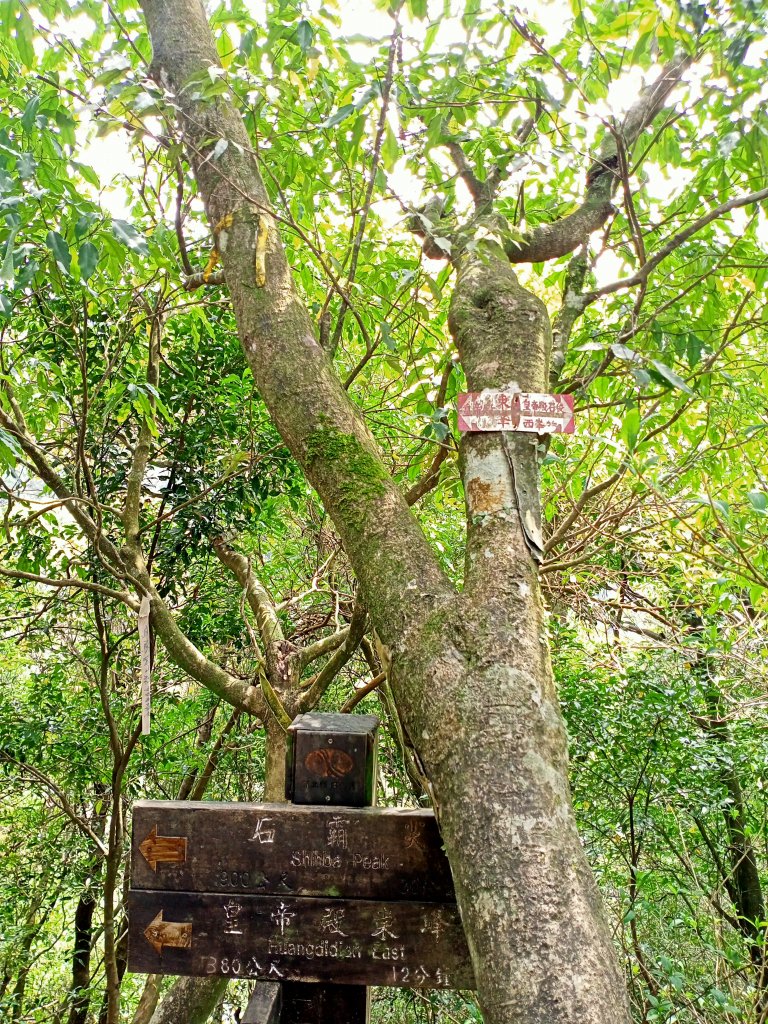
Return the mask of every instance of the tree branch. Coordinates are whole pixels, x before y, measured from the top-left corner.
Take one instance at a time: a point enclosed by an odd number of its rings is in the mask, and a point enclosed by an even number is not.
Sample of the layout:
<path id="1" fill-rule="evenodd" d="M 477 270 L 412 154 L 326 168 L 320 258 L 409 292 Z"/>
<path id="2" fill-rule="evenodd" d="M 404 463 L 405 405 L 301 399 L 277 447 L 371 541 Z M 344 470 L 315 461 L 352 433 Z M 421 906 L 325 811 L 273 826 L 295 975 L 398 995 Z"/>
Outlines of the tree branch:
<path id="1" fill-rule="evenodd" d="M 395 59 L 401 42 L 402 30 L 397 21 L 391 38 L 385 75 L 381 90 L 382 104 L 370 164 L 369 178 L 363 202 L 359 226 L 352 245 L 352 254 L 346 282 L 347 290 L 354 281 L 360 253 L 371 205 L 375 183 L 381 157 L 381 151 L 385 134 L 394 73 Z M 345 303 L 340 310 L 339 317 L 327 350 L 332 359 L 342 336 L 344 322 L 349 305 Z"/>
<path id="2" fill-rule="evenodd" d="M 334 633 L 324 637 L 301 649 L 300 654 L 300 663 L 302 668 L 306 667 L 314 661 L 326 654 L 336 651 L 341 644 L 346 640 L 351 627 L 347 626 Z"/>
<path id="3" fill-rule="evenodd" d="M 0 575 L 9 578 L 23 580 L 58 589 L 71 588 L 79 589 L 100 594 L 121 602 L 133 610 L 138 612 L 139 602 L 128 591 L 119 591 L 88 581 L 73 578 L 55 579 L 17 570 L 0 567 Z"/>
<path id="4" fill-rule="evenodd" d="M 308 711 L 315 707 L 332 681 L 352 656 L 359 645 L 364 635 L 367 621 L 367 611 L 362 600 L 358 597 L 353 611 L 348 634 L 342 646 L 338 648 L 318 674 L 309 689 L 304 693 L 299 702 L 299 712 Z"/>
<path id="5" fill-rule="evenodd" d="M 227 544 L 223 537 L 214 538 L 213 546 L 218 558 L 235 576 L 244 591 L 249 605 L 254 613 L 264 649 L 267 653 L 277 643 L 284 642 L 285 636 L 271 597 L 253 572 L 251 560 L 236 551 Z"/>
<path id="6" fill-rule="evenodd" d="M 85 820 L 74 809 L 66 794 L 56 782 L 37 768 L 27 762 L 21 763 L 0 749 L 0 761 L 13 765 L 21 773 L 27 775 L 43 786 L 47 790 L 64 813 L 83 834 L 92 841 L 101 855 L 106 856 L 108 851 L 104 844 Z"/>
<path id="7" fill-rule="evenodd" d="M 557 386 L 565 361 L 569 342 L 574 324 L 589 303 L 583 296 L 583 288 L 588 269 L 588 255 L 586 244 L 570 261 L 566 270 L 562 304 L 553 321 L 549 380 L 552 387 Z"/>
<path id="8" fill-rule="evenodd" d="M 371 612 L 386 642 L 401 636 L 406 623 L 422 616 L 435 599 L 451 599 L 455 592 L 408 507 L 362 417 L 343 390 L 315 335 L 313 322 L 294 285 L 268 195 L 243 121 L 227 95 L 204 100 L 188 84 L 221 65 L 200 0 L 141 0 L 153 48 L 152 75 L 174 94 L 187 149 L 211 225 L 228 224 L 226 243 L 218 246 L 238 325 L 238 331 L 257 386 L 283 438 L 317 490 L 340 535 Z M 216 162 L 209 158 L 218 138 L 230 143 Z"/>
<path id="9" fill-rule="evenodd" d="M 710 223 L 731 210 L 758 203 L 768 198 L 768 187 L 733 199 L 719 205 L 697 219 L 687 228 L 675 235 L 660 249 L 631 277 L 611 283 L 584 295 L 585 301 L 591 302 L 601 296 L 614 293 L 620 290 L 644 284 L 652 271 L 665 259 L 681 245 Z"/>
<path id="10" fill-rule="evenodd" d="M 645 129 L 651 124 L 666 102 L 670 94 L 691 62 L 691 57 L 686 56 L 673 59 L 665 66 L 657 80 L 642 92 L 640 98 L 630 109 L 617 129 L 606 134 L 596 159 L 588 171 L 586 196 L 580 207 L 573 213 L 550 224 L 542 224 L 526 234 L 522 240 L 508 239 L 505 244 L 506 254 L 512 263 L 534 263 L 559 258 L 571 252 L 586 241 L 589 235 L 603 226 L 612 212 L 612 197 L 619 180 L 619 146 L 628 152 Z"/>
<path id="11" fill-rule="evenodd" d="M 349 713 L 367 696 L 381 685 L 387 678 L 387 672 L 381 672 L 376 675 L 364 685 L 355 690 L 343 705 L 340 710 L 341 713 Z"/>

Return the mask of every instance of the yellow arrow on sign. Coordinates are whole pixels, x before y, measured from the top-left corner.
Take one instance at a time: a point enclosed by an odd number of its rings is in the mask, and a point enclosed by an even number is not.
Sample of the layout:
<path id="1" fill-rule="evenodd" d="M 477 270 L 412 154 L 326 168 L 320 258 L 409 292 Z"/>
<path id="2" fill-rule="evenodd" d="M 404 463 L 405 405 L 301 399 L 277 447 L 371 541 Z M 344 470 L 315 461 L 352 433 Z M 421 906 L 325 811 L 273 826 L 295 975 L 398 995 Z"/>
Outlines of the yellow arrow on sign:
<path id="1" fill-rule="evenodd" d="M 192 923 L 167 922 L 163 920 L 163 912 L 162 909 L 144 931 L 144 936 L 160 956 L 164 947 L 184 949 L 192 948 Z"/>
<path id="2" fill-rule="evenodd" d="M 157 827 L 156 825 L 138 848 L 153 870 L 157 871 L 157 863 L 182 863 L 186 862 L 187 842 L 187 837 L 165 837 L 157 835 Z"/>

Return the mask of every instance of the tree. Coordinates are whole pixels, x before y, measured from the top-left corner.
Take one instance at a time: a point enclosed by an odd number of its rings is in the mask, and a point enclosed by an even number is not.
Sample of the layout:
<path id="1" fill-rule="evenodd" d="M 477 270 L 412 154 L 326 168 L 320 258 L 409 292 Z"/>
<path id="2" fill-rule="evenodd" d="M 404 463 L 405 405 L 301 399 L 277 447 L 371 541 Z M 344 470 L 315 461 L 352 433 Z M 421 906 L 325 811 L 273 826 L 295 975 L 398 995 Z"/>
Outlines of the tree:
<path id="1" fill-rule="evenodd" d="M 483 1012 L 488 1022 L 626 1020 L 625 988 L 576 827 L 568 788 L 566 734 L 552 679 L 538 571 L 545 549 L 559 552 L 561 570 L 584 556 L 579 520 L 632 475 L 625 515 L 649 501 L 640 448 L 691 412 L 752 293 L 710 312 L 707 330 L 722 334 L 722 346 L 689 331 L 680 350 L 653 331 L 666 312 L 703 293 L 728 258 L 746 274 L 755 243 L 755 215 L 740 238 L 719 239 L 729 214 L 765 200 L 761 114 L 743 127 L 746 143 L 725 134 L 716 153 L 698 159 L 692 144 L 707 115 L 729 125 L 736 101 L 728 91 L 701 87 L 702 68 L 712 61 L 735 83 L 742 106 L 757 96 L 758 76 L 737 62 L 751 40 L 738 17 L 725 31 L 698 8 L 666 15 L 639 4 L 627 14 L 606 6 L 574 16 L 572 35 L 549 47 L 537 27 L 512 10 L 463 9 L 464 42 L 436 57 L 437 21 L 411 56 L 401 22 L 427 14 L 422 3 L 395 9 L 378 84 L 365 89 L 364 70 L 352 61 L 343 85 L 327 12 L 303 19 L 279 4 L 262 25 L 240 6 L 213 12 L 214 39 L 199 0 L 145 1 L 142 7 L 153 53 L 130 3 L 111 10 L 115 55 L 133 54 L 136 82 L 121 82 L 106 111 L 146 141 L 145 215 L 152 217 L 146 186 L 164 203 L 172 177 L 179 185 L 174 235 L 161 216 L 154 221 L 151 252 L 133 224 L 116 220 L 117 239 L 155 264 L 155 288 L 113 297 L 113 321 L 146 329 L 146 378 L 102 400 L 106 419 L 121 402 L 139 419 L 136 435 L 102 434 L 102 452 L 119 468 L 113 480 L 91 473 L 90 388 L 102 389 L 112 358 L 104 358 L 93 383 L 88 319 L 70 302 L 74 239 L 80 280 L 89 282 L 108 231 L 73 217 L 79 199 L 44 240 L 63 295 L 44 308 L 37 324 L 73 341 L 82 381 L 67 458 L 30 411 L 34 385 L 21 353 L 12 355 L 20 380 L 7 376 L 0 422 L 15 462 L 52 492 L 87 541 L 88 570 L 53 578 L 36 567 L 9 572 L 34 584 L 84 589 L 136 611 L 140 595 L 151 597 L 153 631 L 176 665 L 219 697 L 264 720 L 278 750 L 283 721 L 318 697 L 359 644 L 369 615 L 415 765 L 438 813 L 476 972 Z M 250 601 L 263 643 L 263 666 L 246 678 L 204 653 L 173 612 L 173 559 L 158 581 L 152 535 L 184 469 L 157 462 L 157 420 L 165 415 L 160 368 L 184 352 L 182 333 L 165 340 L 179 314 L 177 246 L 188 289 L 226 284 L 241 343 L 259 393 L 279 434 L 332 520 L 360 590 L 345 626 L 311 651 L 317 658 L 338 651 L 304 689 L 307 652 L 287 637 L 252 568 L 209 524 L 203 531 Z M 460 581 L 440 557 L 411 507 L 452 472 L 447 401 L 462 373 L 470 391 L 511 384 L 536 392 L 554 389 L 570 364 L 569 391 L 623 411 L 620 430 L 625 447 L 592 483 L 587 473 L 569 511 L 558 509 L 544 537 L 537 494 L 544 440 L 517 434 L 464 434 L 458 449 L 466 510 L 466 559 Z M 420 474 L 405 493 L 350 390 L 411 319 L 408 358 L 432 370 L 441 364 L 426 435 L 439 443 L 429 460 L 422 446 L 410 460 Z M 415 166 L 424 159 L 429 203 L 403 212 L 426 257 L 444 262 L 441 272 L 375 249 L 385 234 L 374 207 L 402 155 Z M 598 107 L 629 48 L 649 81 L 620 119 L 603 118 L 597 142 L 580 120 Z M 664 158 L 670 165 L 698 164 L 697 189 L 684 193 L 665 223 L 651 193 L 638 188 L 636 175 Z M 192 267 L 183 230 L 187 166 L 205 205 L 216 255 L 200 273 Z M 3 269 L 21 307 L 38 270 L 11 220 Z M 598 285 L 590 242 L 597 232 L 620 259 L 624 277 Z M 21 131 L 32 135 L 55 102 L 49 94 L 24 104 Z M 392 264 L 414 294 L 389 303 L 376 278 Z M 569 340 L 582 315 L 599 358 L 568 355 Z M 20 7 L 13 27 L 19 57 L 31 63 L 29 14 Z M 328 146 L 302 168 L 301 131 Z M 511 269 L 569 258 L 550 278 Z M 440 335 L 446 316 L 461 365 L 454 369 Z M 118 340 L 137 368 L 144 348 L 117 329 Z M 542 164 L 527 187 L 515 181 L 528 155 Z M 21 183 L 33 177 L 20 148 L 11 157 Z M 752 553 L 739 549 L 744 575 L 761 575 Z M 359 287 L 378 297 L 378 307 L 362 309 L 355 297 Z M 507 64 L 490 59 L 488 34 L 497 36 Z M 365 109 L 379 111 L 365 152 Z M 350 243 L 338 258 L 326 247 L 347 232 Z M 106 88 L 124 72 L 123 64 L 103 71 Z M 329 210 L 315 222 L 311 207 L 321 196 Z M 379 441 L 394 421 L 384 406 Z M 43 68 L 41 75 L 54 94 L 60 83 Z M 690 371 L 685 378 L 673 367 L 684 354 Z M 549 136 L 565 138 L 565 159 Z M 108 496 L 124 496 L 116 513 Z"/>

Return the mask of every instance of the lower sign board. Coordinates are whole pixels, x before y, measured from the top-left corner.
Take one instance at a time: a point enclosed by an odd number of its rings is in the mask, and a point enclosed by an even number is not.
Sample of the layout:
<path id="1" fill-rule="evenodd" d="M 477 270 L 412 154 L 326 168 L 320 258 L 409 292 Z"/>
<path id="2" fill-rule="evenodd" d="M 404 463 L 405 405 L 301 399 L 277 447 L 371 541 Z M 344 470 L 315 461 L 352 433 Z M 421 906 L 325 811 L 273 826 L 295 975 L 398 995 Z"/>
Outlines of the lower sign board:
<path id="1" fill-rule="evenodd" d="M 277 981 L 326 982 L 420 988 L 474 988 L 474 976 L 456 904 L 262 896 L 134 890 L 129 893 L 129 970 L 175 975 L 220 976 Z"/>

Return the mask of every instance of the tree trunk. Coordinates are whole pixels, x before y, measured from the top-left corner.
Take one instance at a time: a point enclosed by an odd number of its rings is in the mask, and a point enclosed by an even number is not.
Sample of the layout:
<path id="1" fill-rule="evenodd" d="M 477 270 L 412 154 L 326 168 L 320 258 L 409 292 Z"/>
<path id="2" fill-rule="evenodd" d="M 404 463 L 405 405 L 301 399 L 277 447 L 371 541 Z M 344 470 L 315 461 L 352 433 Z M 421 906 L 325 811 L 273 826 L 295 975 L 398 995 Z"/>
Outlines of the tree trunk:
<path id="1" fill-rule="evenodd" d="M 132 1024 L 150 1024 L 151 1019 L 157 1008 L 159 1001 L 160 991 L 161 975 L 153 974 L 147 976 L 141 996 L 132 1020 Z"/>
<path id="2" fill-rule="evenodd" d="M 717 681 L 717 664 L 703 652 L 692 663 L 692 672 L 704 683 L 708 714 L 703 717 L 696 716 L 695 721 L 715 744 L 718 777 L 728 797 L 721 807 L 729 841 L 726 862 L 717 854 L 715 862 L 722 875 L 724 885 L 736 911 L 738 926 L 747 943 L 755 975 L 756 998 L 755 1003 L 756 1024 L 765 1024 L 768 1019 L 768 930 L 766 926 L 766 908 L 760 871 L 747 820 L 747 807 L 740 779 L 729 747 L 730 738 L 722 692 Z M 713 854 L 717 851 L 699 820 L 698 826 Z M 703 623 L 697 618 L 696 622 L 699 640 Z"/>
<path id="3" fill-rule="evenodd" d="M 152 73 L 174 95 L 187 148 L 221 258 L 244 349 L 257 386 L 277 426 L 331 515 L 354 569 L 378 635 L 391 649 L 393 689 L 408 733 L 429 774 L 478 984 L 481 1005 L 488 1024 L 615 1024 L 629 1020 L 626 994 L 597 893 L 575 829 L 568 786 L 566 738 L 549 664 L 536 568 L 538 487 L 535 443 L 519 436 L 507 443 L 501 434 L 465 437 L 462 447 L 468 518 L 468 554 L 464 593 L 457 596 L 388 470 L 363 420 L 340 385 L 295 290 L 250 141 L 240 117 L 226 97 L 205 101 L 188 85 L 219 63 L 200 0 L 141 0 L 154 50 Z M 468 260 L 461 268 L 450 317 L 470 387 L 518 383 L 522 389 L 545 391 L 550 338 L 546 314 L 540 302 L 520 287 L 508 265 L 497 258 Z M 219 137 L 230 143 L 217 161 L 211 155 Z"/>
<path id="4" fill-rule="evenodd" d="M 151 1017 L 150 1024 L 205 1024 L 224 995 L 228 982 L 227 978 L 194 978 L 184 977 L 176 980 Z"/>
<path id="5" fill-rule="evenodd" d="M 88 888 L 80 895 L 75 914 L 75 936 L 72 969 L 72 987 L 73 999 L 68 1019 L 68 1024 L 86 1024 L 90 1000 L 90 962 L 92 935 L 92 924 L 95 907 L 94 893 Z"/>
<path id="6" fill-rule="evenodd" d="M 265 722 L 265 757 L 266 763 L 265 767 L 264 800 L 268 802 L 285 802 L 285 766 L 287 735 L 281 726 L 273 716 L 269 715 Z"/>

